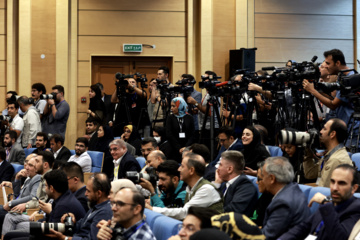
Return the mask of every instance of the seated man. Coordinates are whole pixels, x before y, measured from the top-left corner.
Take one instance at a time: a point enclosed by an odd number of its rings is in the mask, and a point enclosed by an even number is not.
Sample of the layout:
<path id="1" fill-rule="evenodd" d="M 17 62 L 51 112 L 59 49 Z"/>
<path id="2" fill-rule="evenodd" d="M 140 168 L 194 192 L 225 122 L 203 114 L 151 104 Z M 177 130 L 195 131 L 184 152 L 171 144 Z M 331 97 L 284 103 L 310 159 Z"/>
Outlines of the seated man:
<path id="1" fill-rule="evenodd" d="M 219 166 L 217 170 L 217 176 L 215 183 L 220 187 L 220 191 L 224 194 L 224 212 L 235 212 L 247 215 L 248 217 L 252 216 L 254 209 L 256 203 L 258 198 L 257 190 L 253 184 L 246 176 L 243 172 L 244 170 L 245 162 L 243 154 L 238 151 L 231 150 L 222 152 Z M 220 184 L 222 184 L 221 188 Z"/>
<path id="2" fill-rule="evenodd" d="M 123 239 L 139 239 L 156 240 L 149 226 L 143 218 L 145 204 L 145 200 L 141 193 L 135 190 L 128 188 L 123 188 L 116 193 L 114 199 L 111 203 L 113 214 L 112 220 L 108 220 L 108 224 L 103 224 L 100 229 L 97 235 L 97 239 L 101 240 L 112 239 L 112 235 L 113 231 L 107 226 L 111 225 L 111 221 L 116 222 L 115 229 L 121 230 L 118 232 L 122 232 Z"/>
<path id="3" fill-rule="evenodd" d="M 266 190 L 275 196 L 266 210 L 262 231 L 266 238 L 267 239 L 277 239 L 282 234 L 291 228 L 305 221 L 310 215 L 310 211 L 307 205 L 307 200 L 304 194 L 299 187 L 297 183 L 293 183 L 294 173 L 291 163 L 285 157 L 270 157 L 266 159 L 265 164 L 262 169 L 262 180 Z"/>
<path id="4" fill-rule="evenodd" d="M 11 181 L 12 178 L 14 174 L 14 169 L 12 165 L 7 161 L 6 160 L 6 152 L 4 148 L 2 147 L 0 147 L 0 182 L 7 181 Z"/>
<path id="5" fill-rule="evenodd" d="M 182 220 L 187 214 L 188 209 L 192 206 L 203 207 L 209 208 L 215 210 L 220 213 L 223 212 L 223 202 L 219 192 L 216 189 L 216 187 L 202 177 L 204 173 L 205 169 L 205 162 L 203 158 L 199 155 L 191 153 L 186 153 L 179 168 L 180 175 L 180 179 L 188 185 L 186 189 L 187 194 L 184 201 L 185 205 L 181 208 L 170 208 L 152 207 L 147 204 L 146 207 L 156 212 L 161 213 L 167 216 Z"/>
<path id="6" fill-rule="evenodd" d="M 23 165 L 24 163 L 25 158 L 25 154 L 24 150 L 18 142 L 16 142 L 17 138 L 17 134 L 16 131 L 10 130 L 11 131 L 6 131 L 4 135 L 4 145 L 6 152 L 6 160 L 10 163 L 14 163 Z"/>
<path id="7" fill-rule="evenodd" d="M 318 177 L 317 184 L 319 186 L 326 187 L 330 187 L 330 179 L 332 171 L 340 164 L 353 164 L 343 144 L 347 137 L 347 129 L 346 124 L 342 119 L 334 118 L 327 121 L 323 128 L 320 132 L 320 140 L 326 148 L 326 153 L 323 159 L 316 162 L 314 160 L 314 155 L 307 148 L 307 153 L 304 160 L 303 165 L 304 170 L 305 178 L 312 179 Z"/>
<path id="8" fill-rule="evenodd" d="M 75 217 L 72 213 L 66 213 L 61 219 L 62 223 L 69 214 L 70 215 L 75 225 L 74 235 L 72 236 L 72 240 L 89 240 L 96 239 L 96 234 L 97 236 L 99 230 L 96 226 L 99 221 L 104 220 L 109 220 L 112 216 L 112 212 L 108 198 L 110 191 L 110 183 L 105 173 L 95 173 L 95 175 L 88 180 L 86 187 L 86 194 L 90 208 L 91 208 L 83 218 L 78 220 Z M 53 230 L 50 231 L 55 234 L 58 239 L 71 239 L 71 237 L 67 237 L 60 232 Z"/>
<path id="9" fill-rule="evenodd" d="M 44 151 L 46 150 L 46 146 L 48 139 L 48 138 L 47 134 L 42 132 L 38 132 L 36 136 L 36 140 L 35 144 L 36 148 L 32 153 L 34 153 L 36 154 L 42 151 Z"/>
<path id="10" fill-rule="evenodd" d="M 314 202 L 320 204 L 318 210 L 307 220 L 296 225 L 286 233 L 282 235 L 279 239 L 304 239 L 310 235 L 319 240 L 324 239 L 348 239 L 353 227 L 358 219 L 360 218 L 360 199 L 354 197 L 353 195 L 358 187 L 359 177 L 355 168 L 347 164 L 343 164 L 336 167 L 332 173 L 330 182 L 331 198 L 320 193 L 316 193 L 310 201 L 309 205 L 311 206 Z"/>
<path id="11" fill-rule="evenodd" d="M 89 142 L 88 146 L 89 150 L 95 150 L 96 144 L 98 139 L 97 136 L 97 132 L 99 125 L 99 123 L 96 118 L 92 117 L 90 117 L 86 119 L 86 131 L 85 129 L 86 134 L 83 137 L 87 138 Z"/>
<path id="12" fill-rule="evenodd" d="M 159 150 L 155 150 L 151 152 L 150 152 L 147 157 L 146 161 L 148 166 L 152 167 L 156 169 L 157 169 L 158 166 L 165 161 L 166 161 L 166 156 Z"/>
<path id="13" fill-rule="evenodd" d="M 55 161 L 67 162 L 71 156 L 71 153 L 69 149 L 65 146 L 64 145 L 64 138 L 59 134 L 53 134 L 50 138 L 50 145 L 51 151 L 54 155 Z"/>
<path id="14" fill-rule="evenodd" d="M 158 183 L 158 187 L 162 193 L 160 198 L 156 192 L 155 193 L 154 187 L 150 182 L 142 178 L 140 185 L 150 191 L 151 195 L 151 203 L 150 201 L 151 206 L 162 207 L 167 207 L 171 208 L 178 207 L 183 207 L 186 194 L 186 184 L 180 180 L 180 174 L 178 170 L 179 165 L 176 161 L 172 160 L 168 160 L 158 165 L 157 170 L 159 179 Z"/>
<path id="15" fill-rule="evenodd" d="M 75 149 L 75 155 L 71 156 L 68 161 L 69 162 L 75 162 L 81 166 L 84 173 L 85 172 L 91 172 L 92 161 L 91 158 L 87 152 L 88 148 L 88 141 L 86 138 L 82 137 L 81 137 L 76 140 Z"/>

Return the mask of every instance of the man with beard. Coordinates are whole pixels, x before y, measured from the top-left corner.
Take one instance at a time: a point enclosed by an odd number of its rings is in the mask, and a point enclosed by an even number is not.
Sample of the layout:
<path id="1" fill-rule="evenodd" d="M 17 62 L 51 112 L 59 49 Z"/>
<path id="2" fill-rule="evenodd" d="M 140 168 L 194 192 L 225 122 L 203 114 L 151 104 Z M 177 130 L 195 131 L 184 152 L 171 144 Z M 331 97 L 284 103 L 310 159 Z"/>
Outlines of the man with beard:
<path id="1" fill-rule="evenodd" d="M 71 156 L 71 153 L 69 149 L 65 146 L 64 145 L 64 141 L 63 137 L 59 134 L 55 134 L 50 137 L 50 147 L 56 161 L 66 162 L 64 163 L 66 163 Z"/>
<path id="2" fill-rule="evenodd" d="M 159 148 L 156 141 L 153 137 L 147 137 L 143 139 L 141 143 L 141 151 L 143 156 L 147 161 L 147 157 L 152 151 L 159 150 Z"/>
<path id="3" fill-rule="evenodd" d="M 84 173 L 85 172 L 91 172 L 92 161 L 91 158 L 87 152 L 88 148 L 88 141 L 86 138 L 82 137 L 81 137 L 76 140 L 75 149 L 75 155 L 73 155 L 69 158 L 68 162 L 75 162 L 81 166 Z"/>
<path id="4" fill-rule="evenodd" d="M 6 161 L 8 161 L 10 163 L 24 164 L 25 158 L 25 154 L 24 150 L 19 143 L 16 142 L 17 137 L 17 133 L 15 131 L 11 130 L 4 133 L 4 145 L 6 152 Z"/>
<path id="5" fill-rule="evenodd" d="M 96 118 L 92 117 L 90 117 L 86 119 L 86 128 L 84 137 L 88 139 L 89 143 L 88 148 L 90 150 L 95 150 L 98 138 L 97 137 L 97 132 L 99 125 L 99 123 Z"/>
<path id="6" fill-rule="evenodd" d="M 162 192 L 160 198 L 155 191 L 153 185 L 149 181 L 142 178 L 140 185 L 145 188 L 149 190 L 151 194 L 151 206 L 172 208 L 179 207 L 183 207 L 186 195 L 186 185 L 180 178 L 180 172 L 178 171 L 179 165 L 176 161 L 172 160 L 168 160 L 158 165 L 157 170 L 159 178 L 158 187 Z"/>
<path id="7" fill-rule="evenodd" d="M 72 213 L 67 213 L 62 216 L 61 222 L 64 222 L 65 218 L 70 215 L 75 225 L 74 235 L 72 237 L 68 237 L 59 232 L 52 230 L 50 231 L 55 234 L 57 239 L 64 240 L 62 239 L 68 240 L 72 239 L 73 240 L 83 240 L 87 239 L 89 240 L 96 239 L 97 234 L 99 229 L 95 226 L 102 220 L 109 220 L 112 216 L 112 212 L 108 198 L 110 191 L 111 186 L 106 174 L 102 173 L 95 173 L 95 175 L 89 179 L 86 186 L 86 190 L 85 194 L 88 199 L 88 204 L 90 209 L 85 216 L 81 219 L 77 220 Z"/>
<path id="8" fill-rule="evenodd" d="M 60 85 L 56 85 L 52 88 L 53 94 L 57 97 L 54 99 L 48 99 L 44 109 L 43 117 L 42 122 L 42 132 L 54 134 L 57 133 L 61 135 L 65 140 L 66 124 L 69 116 L 70 110 L 69 104 L 65 101 L 64 96 L 64 87 Z"/>
<path id="9" fill-rule="evenodd" d="M 38 132 L 36 136 L 36 142 L 35 144 L 36 148 L 32 153 L 38 154 L 38 153 L 46 150 L 46 145 L 48 141 L 48 138 L 47 134 L 42 132 Z"/>
<path id="10" fill-rule="evenodd" d="M 42 94 L 46 94 L 46 87 L 41 83 L 34 83 L 32 86 L 31 94 L 33 99 L 34 99 L 34 105 L 38 112 L 40 116 L 40 118 L 42 118 L 45 106 L 46 106 L 46 100 L 42 99 L 40 99 L 40 97 Z"/>
<path id="11" fill-rule="evenodd" d="M 360 200 L 353 196 L 358 187 L 359 177 L 355 168 L 347 164 L 344 164 L 337 166 L 331 175 L 331 182 L 330 184 L 331 196 L 326 196 L 320 193 L 316 193 L 310 201 L 309 206 L 311 206 L 314 202 L 320 204 L 318 210 L 307 220 L 295 226 L 286 233 L 282 235 L 279 239 L 315 239 L 319 240 L 326 239 L 348 239 L 354 225 L 360 217 Z"/>
<path id="12" fill-rule="evenodd" d="M 17 142 L 20 143 L 21 143 L 21 137 L 24 126 L 24 122 L 23 120 L 18 113 L 19 109 L 19 104 L 15 101 L 9 101 L 7 106 L 8 114 L 11 118 L 11 120 L 9 121 L 3 121 L 4 125 L 6 125 L 7 129 L 15 131 L 17 134 Z"/>

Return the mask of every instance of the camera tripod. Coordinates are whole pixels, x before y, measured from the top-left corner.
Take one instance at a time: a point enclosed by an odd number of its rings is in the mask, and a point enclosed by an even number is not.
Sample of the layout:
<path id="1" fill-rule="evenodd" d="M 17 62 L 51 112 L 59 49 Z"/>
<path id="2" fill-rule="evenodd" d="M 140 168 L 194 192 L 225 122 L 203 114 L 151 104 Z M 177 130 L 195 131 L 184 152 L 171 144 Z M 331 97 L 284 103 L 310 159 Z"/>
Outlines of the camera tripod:
<path id="1" fill-rule="evenodd" d="M 299 109 L 300 114 L 296 117 L 296 119 L 295 128 L 300 131 L 306 131 L 311 128 L 313 127 L 317 129 L 321 129 L 320 123 L 316 109 L 315 104 L 314 97 L 310 94 L 303 90 L 300 101 L 296 101 L 295 108 L 295 109 Z M 313 123 L 311 120 L 311 113 L 312 115 Z"/>
<path id="2" fill-rule="evenodd" d="M 349 130 L 348 131 L 347 137 L 344 143 L 345 147 L 348 140 L 350 140 L 349 143 L 350 151 L 351 153 L 355 153 L 358 152 L 359 146 L 358 148 L 359 144 L 360 136 L 358 131 L 359 127 L 360 119 L 360 112 L 358 111 L 356 111 L 352 113 L 350 118 L 347 124 L 349 124 L 346 126 L 351 126 Z M 357 128 L 357 134 L 356 138 L 355 145 L 353 144 L 354 134 L 354 130 L 356 126 Z"/>

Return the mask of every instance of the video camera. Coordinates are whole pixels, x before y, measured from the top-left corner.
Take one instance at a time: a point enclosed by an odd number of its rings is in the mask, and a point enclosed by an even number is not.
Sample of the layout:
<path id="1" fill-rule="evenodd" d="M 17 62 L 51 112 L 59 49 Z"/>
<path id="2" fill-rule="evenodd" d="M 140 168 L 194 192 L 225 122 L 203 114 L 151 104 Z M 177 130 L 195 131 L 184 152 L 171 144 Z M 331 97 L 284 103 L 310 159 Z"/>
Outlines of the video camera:
<path id="1" fill-rule="evenodd" d="M 148 83 L 147 85 L 148 80 L 146 76 L 146 74 L 142 74 L 138 72 L 137 71 L 134 75 L 136 82 L 140 83 L 141 88 L 143 89 L 148 87 Z"/>
<path id="2" fill-rule="evenodd" d="M 142 181 L 139 179 L 143 178 L 149 181 L 154 186 L 156 186 L 156 182 L 158 181 L 158 177 L 154 168 L 152 167 L 148 167 L 144 170 L 148 173 L 139 173 L 135 171 L 130 171 L 126 172 L 126 178 L 130 180 L 135 184 L 138 184 Z"/>
<path id="3" fill-rule="evenodd" d="M 0 121 L 6 121 L 11 122 L 11 117 L 9 116 L 0 115 Z"/>
<path id="4" fill-rule="evenodd" d="M 119 88 L 126 88 L 128 86 L 129 82 L 126 80 L 124 79 L 129 78 L 134 78 L 134 75 L 126 74 L 128 75 L 124 74 L 123 74 L 119 72 L 118 71 L 115 75 L 115 77 L 117 80 L 115 81 L 115 85 Z"/>
<path id="5" fill-rule="evenodd" d="M 46 223 L 34 222 L 30 222 L 30 234 L 34 236 L 42 236 L 45 234 L 51 234 L 50 229 L 63 233 L 65 235 L 70 236 L 68 235 L 73 235 L 74 228 L 74 224 L 70 216 L 66 216 L 64 223 Z"/>

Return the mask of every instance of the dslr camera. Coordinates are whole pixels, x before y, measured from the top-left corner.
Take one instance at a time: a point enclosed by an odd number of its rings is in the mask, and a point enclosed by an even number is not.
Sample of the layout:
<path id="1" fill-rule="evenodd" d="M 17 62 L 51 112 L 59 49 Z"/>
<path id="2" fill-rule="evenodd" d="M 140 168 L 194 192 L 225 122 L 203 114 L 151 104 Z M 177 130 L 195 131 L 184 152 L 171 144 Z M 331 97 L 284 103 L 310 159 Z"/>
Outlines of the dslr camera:
<path id="1" fill-rule="evenodd" d="M 143 178 L 151 182 L 151 184 L 155 186 L 156 185 L 156 181 L 158 181 L 158 177 L 154 168 L 153 167 L 149 167 L 144 170 L 148 173 L 139 173 L 135 171 L 130 171 L 126 172 L 126 178 L 130 180 L 135 184 L 138 184 L 142 181 L 139 179 Z"/>
<path id="2" fill-rule="evenodd" d="M 50 229 L 57 231 L 69 236 L 69 235 L 73 235 L 74 228 L 74 224 L 70 216 L 66 216 L 64 223 L 46 223 L 34 222 L 30 222 L 30 234 L 34 236 L 41 236 L 45 234 L 51 234 Z"/>

